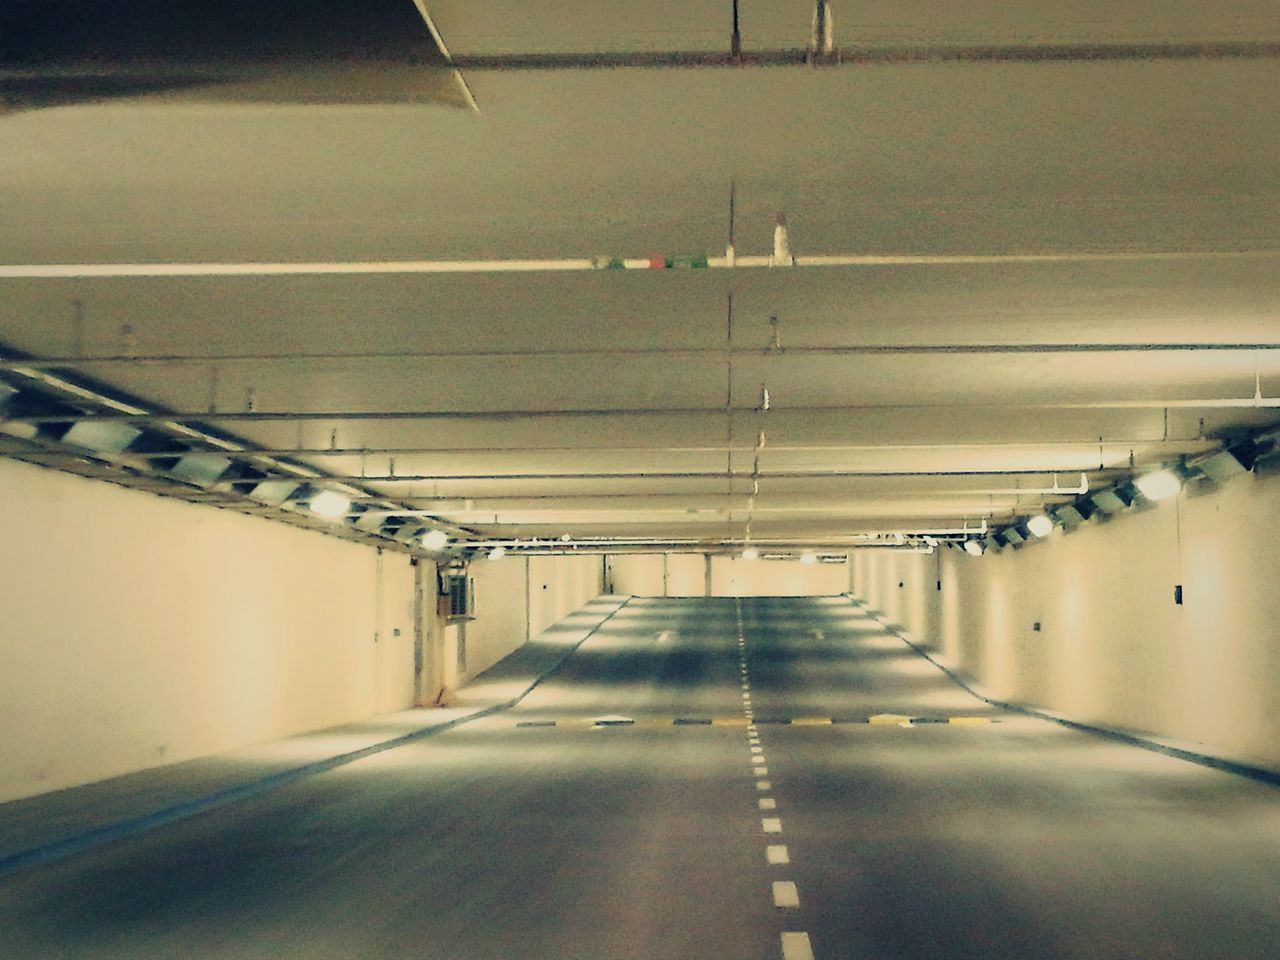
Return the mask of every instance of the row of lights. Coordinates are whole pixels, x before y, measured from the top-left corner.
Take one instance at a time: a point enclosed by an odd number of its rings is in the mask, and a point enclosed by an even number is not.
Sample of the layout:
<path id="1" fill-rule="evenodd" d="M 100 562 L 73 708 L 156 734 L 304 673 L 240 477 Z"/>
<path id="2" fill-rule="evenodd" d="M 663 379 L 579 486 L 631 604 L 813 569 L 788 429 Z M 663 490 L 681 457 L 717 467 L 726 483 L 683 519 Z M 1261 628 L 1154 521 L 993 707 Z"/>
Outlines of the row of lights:
<path id="1" fill-rule="evenodd" d="M 1157 502 L 1174 496 L 1182 490 L 1187 480 L 1195 474 L 1210 480 L 1219 480 L 1252 469 L 1257 449 L 1242 451 L 1238 447 L 1218 452 L 1189 464 L 1181 462 L 1171 467 L 1156 470 L 1079 498 L 1072 503 L 1059 506 L 1048 512 L 1021 519 L 992 533 L 984 539 L 968 538 L 961 545 L 967 554 L 980 557 L 992 546 L 1015 546 L 1027 541 L 1048 538 L 1056 526 L 1070 527 L 1085 521 L 1098 511 L 1108 514 L 1117 513 L 1133 504 L 1140 497 L 1147 502 Z"/>
<path id="2" fill-rule="evenodd" d="M 324 519 L 334 521 L 345 519 L 349 515 L 352 505 L 351 498 L 337 491 L 325 490 L 312 497 L 309 502 L 308 507 L 311 512 Z M 445 531 L 438 529 L 429 529 L 422 534 L 419 541 L 424 549 L 431 552 L 441 552 L 450 544 L 449 536 Z"/>

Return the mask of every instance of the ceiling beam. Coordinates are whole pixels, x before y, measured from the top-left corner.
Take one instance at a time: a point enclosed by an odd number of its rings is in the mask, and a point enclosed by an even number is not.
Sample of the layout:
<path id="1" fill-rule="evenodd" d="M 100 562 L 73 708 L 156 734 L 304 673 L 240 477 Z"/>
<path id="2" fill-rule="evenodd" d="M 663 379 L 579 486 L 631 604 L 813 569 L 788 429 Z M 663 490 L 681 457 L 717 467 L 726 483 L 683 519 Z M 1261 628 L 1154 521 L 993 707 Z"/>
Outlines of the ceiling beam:
<path id="1" fill-rule="evenodd" d="M 459 361 L 501 359 L 634 358 L 657 357 L 673 359 L 792 358 L 821 356 L 1014 355 L 1206 352 L 1280 352 L 1280 341 L 1264 342 L 1179 342 L 1077 343 L 994 343 L 789 345 L 785 347 L 703 347 L 557 348 L 432 351 L 312 352 L 209 355 L 167 354 L 144 355 L 124 354 L 89 356 L 50 356 L 25 359 L 0 359 L 0 372 L 109 365 L 143 366 L 224 365 L 280 363 Z"/>

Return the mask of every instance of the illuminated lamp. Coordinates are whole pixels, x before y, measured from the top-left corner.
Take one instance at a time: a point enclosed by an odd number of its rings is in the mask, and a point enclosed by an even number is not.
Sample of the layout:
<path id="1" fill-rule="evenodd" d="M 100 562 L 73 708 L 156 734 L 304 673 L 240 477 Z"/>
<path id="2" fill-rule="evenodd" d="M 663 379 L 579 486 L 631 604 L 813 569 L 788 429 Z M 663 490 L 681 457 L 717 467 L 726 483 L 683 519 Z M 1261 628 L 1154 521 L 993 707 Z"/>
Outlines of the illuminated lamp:
<path id="1" fill-rule="evenodd" d="M 350 508 L 351 502 L 347 496 L 335 491 L 325 490 L 313 497 L 310 502 L 309 509 L 316 515 L 326 519 L 338 519 L 344 517 Z"/>
<path id="2" fill-rule="evenodd" d="M 1165 469 L 1152 472 L 1136 479 L 1133 483 L 1144 498 L 1153 501 L 1162 500 L 1175 495 L 1181 491 L 1183 483 L 1178 473 L 1170 469 Z"/>
<path id="3" fill-rule="evenodd" d="M 984 547 L 982 543 L 973 539 L 965 539 L 963 546 L 964 551 L 971 556 L 980 557 L 984 554 Z"/>
<path id="4" fill-rule="evenodd" d="M 421 539 L 421 543 L 424 548 L 430 551 L 438 552 L 443 550 L 449 544 L 449 537 L 445 531 L 437 529 L 433 529 L 426 532 Z"/>
<path id="5" fill-rule="evenodd" d="M 758 550 L 752 547 L 748 547 L 742 551 L 742 559 L 745 560 L 750 561 L 758 559 L 760 555 Z"/>
<path id="6" fill-rule="evenodd" d="M 1041 514 L 1029 518 L 1026 524 L 1028 531 L 1037 538 L 1042 539 L 1048 537 L 1052 532 L 1054 528 L 1054 521 L 1047 515 Z"/>

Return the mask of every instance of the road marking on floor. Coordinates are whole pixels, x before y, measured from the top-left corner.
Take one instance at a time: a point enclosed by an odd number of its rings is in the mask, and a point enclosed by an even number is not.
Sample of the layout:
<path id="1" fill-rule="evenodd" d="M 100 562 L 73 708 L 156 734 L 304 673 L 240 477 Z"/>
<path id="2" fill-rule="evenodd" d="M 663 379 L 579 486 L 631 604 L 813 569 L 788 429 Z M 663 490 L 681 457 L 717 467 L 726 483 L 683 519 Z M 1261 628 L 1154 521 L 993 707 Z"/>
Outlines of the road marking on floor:
<path id="1" fill-rule="evenodd" d="M 868 722 L 872 725 L 901 725 L 905 723 L 909 723 L 913 719 L 909 716 L 894 714 L 879 714 L 868 717 Z"/>
<path id="2" fill-rule="evenodd" d="M 781 947 L 783 960 L 815 960 L 808 934 L 803 932 L 783 932 L 781 936 Z"/>
<path id="3" fill-rule="evenodd" d="M 758 777 L 761 776 L 768 776 L 768 771 L 767 767 L 762 766 L 758 766 L 754 768 L 754 775 Z"/>
<path id="4" fill-rule="evenodd" d="M 799 907 L 798 891 L 795 883 L 791 881 L 773 881 L 772 887 L 775 906 L 779 908 L 795 908 Z"/>
<path id="5" fill-rule="evenodd" d="M 816 640 L 821 641 L 825 639 L 825 633 L 820 629 L 814 629 L 812 632 Z"/>
<path id="6" fill-rule="evenodd" d="M 768 791 L 772 789 L 770 780 L 757 780 L 756 786 L 758 791 Z"/>
<path id="7" fill-rule="evenodd" d="M 790 863 L 789 853 L 786 845 L 776 844 L 769 844 L 766 849 L 766 859 L 768 864 L 782 865 Z"/>
<path id="8" fill-rule="evenodd" d="M 751 743 L 750 747 L 750 751 L 757 754 L 763 752 L 763 749 L 758 740 Z"/>
<path id="9" fill-rule="evenodd" d="M 861 724 L 910 728 L 920 726 L 988 727 L 1005 722 L 996 717 L 913 718 L 905 715 L 883 714 L 868 718 L 794 717 L 763 717 L 757 720 L 751 700 L 751 693 L 743 692 L 743 714 L 739 716 L 701 717 L 647 717 L 636 720 L 623 717 L 613 718 L 572 717 L 555 719 L 514 721 L 513 725 L 519 728 L 570 727 L 637 727 L 654 728 L 676 726 L 743 726 L 755 731 L 757 724 L 786 725 L 801 727 L 828 727 Z"/>
<path id="10" fill-rule="evenodd" d="M 673 634 L 673 631 L 669 630 L 663 630 L 657 634 L 657 642 L 659 645 L 664 644 L 669 641 Z"/>
<path id="11" fill-rule="evenodd" d="M 780 818 L 762 818 L 762 828 L 765 833 L 777 834 L 782 832 L 781 822 Z"/>
<path id="12" fill-rule="evenodd" d="M 773 810 L 777 808 L 777 801 L 773 798 L 759 798 L 758 803 L 758 808 L 761 810 Z"/>

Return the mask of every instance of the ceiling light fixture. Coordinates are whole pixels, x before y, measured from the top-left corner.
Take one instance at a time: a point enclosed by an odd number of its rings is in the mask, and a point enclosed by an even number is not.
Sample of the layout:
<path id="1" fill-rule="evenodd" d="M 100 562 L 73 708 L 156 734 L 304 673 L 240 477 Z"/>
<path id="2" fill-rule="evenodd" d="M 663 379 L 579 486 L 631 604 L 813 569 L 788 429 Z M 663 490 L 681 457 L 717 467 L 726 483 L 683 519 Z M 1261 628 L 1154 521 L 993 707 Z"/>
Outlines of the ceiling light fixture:
<path id="1" fill-rule="evenodd" d="M 431 551 L 441 551 L 449 544 L 449 537 L 443 530 L 433 529 L 423 535 L 421 539 L 421 543 L 424 548 Z"/>
<path id="2" fill-rule="evenodd" d="M 969 539 L 964 541 L 963 545 L 965 552 L 974 557 L 981 557 L 984 552 L 983 546 L 978 540 Z"/>
<path id="3" fill-rule="evenodd" d="M 1027 522 L 1027 526 L 1030 532 L 1038 538 L 1042 539 L 1048 537 L 1052 532 L 1054 528 L 1054 522 L 1049 516 L 1042 514 L 1030 518 Z"/>
<path id="4" fill-rule="evenodd" d="M 497 561 L 503 559 L 506 555 L 507 551 L 504 546 L 495 546 L 489 553 L 487 558 L 491 561 Z"/>
<path id="5" fill-rule="evenodd" d="M 759 558 L 759 551 L 755 548 L 749 547 L 743 550 L 742 555 L 742 560 L 752 561 Z"/>
<path id="6" fill-rule="evenodd" d="M 812 564 L 816 563 L 817 558 L 812 552 L 805 552 L 800 559 L 801 563 L 806 564 Z"/>
<path id="7" fill-rule="evenodd" d="M 1160 470 L 1145 475 L 1135 480 L 1135 485 L 1141 494 L 1149 500 L 1155 501 L 1167 498 L 1176 494 L 1182 489 L 1182 480 L 1173 470 Z"/>
<path id="8" fill-rule="evenodd" d="M 335 491 L 322 491 L 310 501 L 310 510 L 317 515 L 326 519 L 337 519 L 345 516 L 351 505 L 351 500 L 346 496 Z"/>

